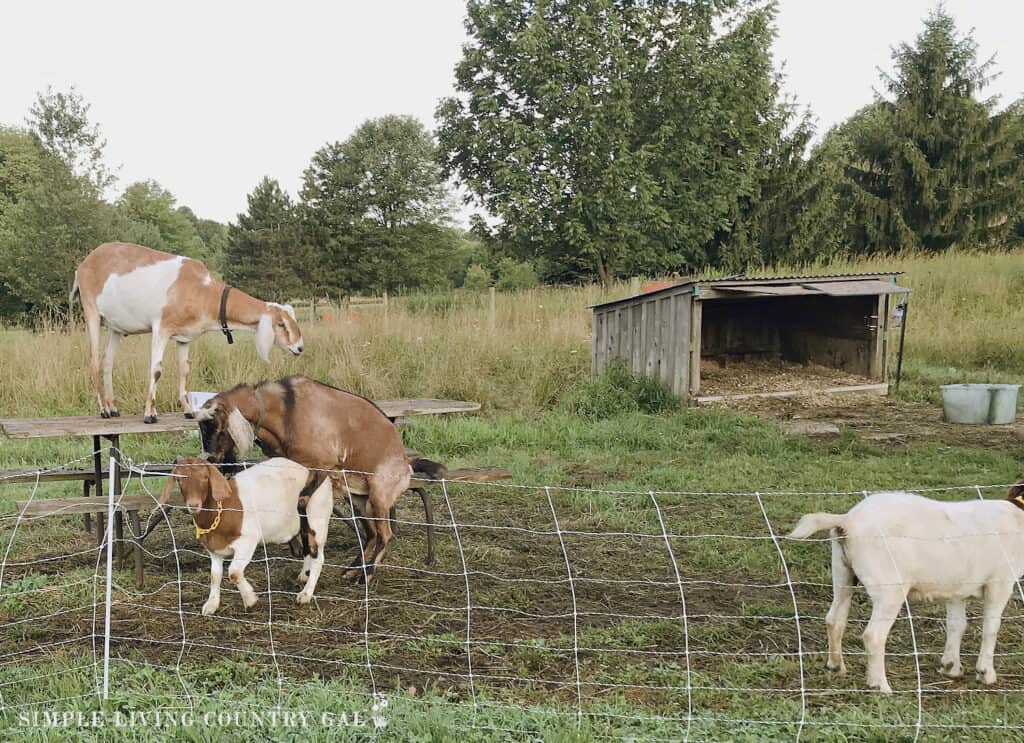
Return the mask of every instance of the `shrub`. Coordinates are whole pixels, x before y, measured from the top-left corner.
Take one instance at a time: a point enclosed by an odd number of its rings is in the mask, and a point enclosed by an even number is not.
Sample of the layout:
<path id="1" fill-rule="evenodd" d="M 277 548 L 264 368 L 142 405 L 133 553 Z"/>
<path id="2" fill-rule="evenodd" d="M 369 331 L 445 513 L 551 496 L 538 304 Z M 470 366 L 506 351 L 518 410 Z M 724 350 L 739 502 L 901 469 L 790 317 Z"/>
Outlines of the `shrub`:
<path id="1" fill-rule="evenodd" d="M 478 264 L 473 264 L 467 270 L 463 286 L 463 288 L 473 291 L 481 291 L 491 285 L 491 274 L 486 268 Z"/>
<path id="2" fill-rule="evenodd" d="M 564 400 L 562 407 L 580 416 L 596 419 L 608 418 L 622 413 L 637 412 L 654 414 L 680 410 L 682 401 L 656 380 L 634 374 L 621 363 L 616 363 L 609 366 L 602 374 L 579 381 Z"/>
<path id="3" fill-rule="evenodd" d="M 536 288 L 539 284 L 538 274 L 531 263 L 522 262 L 506 257 L 501 260 L 497 268 L 498 278 L 495 284 L 496 288 L 510 290 Z"/>

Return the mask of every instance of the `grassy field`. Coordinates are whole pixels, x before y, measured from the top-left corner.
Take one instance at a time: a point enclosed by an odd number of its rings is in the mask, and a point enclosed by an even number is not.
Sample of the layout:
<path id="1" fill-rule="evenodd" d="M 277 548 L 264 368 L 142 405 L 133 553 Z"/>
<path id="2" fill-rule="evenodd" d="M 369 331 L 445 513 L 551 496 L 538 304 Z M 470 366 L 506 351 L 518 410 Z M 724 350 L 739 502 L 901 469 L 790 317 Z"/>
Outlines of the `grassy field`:
<path id="1" fill-rule="evenodd" d="M 922 604 L 896 623 L 889 645 L 890 700 L 864 690 L 864 658 L 859 636 L 869 609 L 864 595 L 856 597 L 846 644 L 849 675 L 837 678 L 824 669 L 824 622 L 831 595 L 827 544 L 775 541 L 807 510 L 844 510 L 870 489 L 939 488 L 936 498 L 977 498 L 973 486 L 1012 482 L 1024 468 L 1020 439 L 1011 432 L 932 426 L 895 442 L 870 439 L 854 426 L 829 441 L 786 435 L 772 418 L 731 410 L 686 410 L 628 380 L 589 382 L 589 314 L 585 306 L 626 292 L 620 287 L 535 291 L 499 297 L 496 335 L 488 335 L 486 308 L 477 296 L 413 297 L 393 301 L 386 320 L 374 308 L 340 322 L 307 328 L 308 355 L 295 362 L 277 356 L 268 370 L 245 342 L 229 349 L 212 334 L 194 348 L 195 389 L 220 389 L 239 381 L 300 371 L 375 397 L 440 396 L 482 401 L 480 417 L 417 421 L 403 432 L 407 445 L 450 466 L 497 465 L 510 468 L 517 487 L 463 485 L 433 492 L 439 527 L 437 564 L 426 568 L 420 515 L 411 498 L 400 507 L 401 535 L 367 606 L 362 588 L 339 580 L 355 546 L 351 531 L 336 521 L 316 604 L 299 608 L 291 602 L 296 565 L 284 548 L 274 548 L 247 570 L 261 601 L 247 613 L 229 586 L 216 619 L 199 616 L 209 570 L 186 518 L 179 515 L 147 540 L 147 584 L 141 592 L 132 585 L 129 566 L 114 571 L 112 701 L 97 702 L 94 635 L 104 624 L 94 611 L 98 552 L 76 517 L 16 523 L 13 503 L 33 495 L 32 486 L 0 487 L 0 551 L 7 555 L 0 585 L 0 700 L 7 739 L 64 740 L 68 731 L 32 723 L 31 713 L 51 708 L 105 713 L 108 728 L 74 732 L 82 739 L 108 740 L 111 725 L 134 712 L 214 713 L 281 709 L 369 715 L 368 689 L 387 692 L 387 740 L 599 740 L 605 738 L 724 740 L 811 740 L 910 740 L 943 738 L 1003 741 L 1024 731 L 1021 603 L 1010 602 L 997 648 L 995 689 L 939 677 L 944 608 Z M 1013 336 L 1023 326 L 1024 253 L 828 266 L 821 271 L 901 269 L 912 289 L 905 400 L 875 403 L 897 428 L 936 418 L 934 384 L 968 379 L 1022 381 L 1024 346 Z M 92 413 L 80 331 L 0 334 L 0 410 L 4 416 Z M 82 442 L 0 443 L 0 466 L 50 465 L 83 456 Z M 300 731 L 250 718 L 246 738 L 311 740 L 366 739 L 373 728 L 315 724 Z M 141 408 L 145 371 L 145 339 L 126 342 L 117 380 L 123 411 Z M 123 448 L 136 460 L 163 461 L 199 446 L 194 436 L 126 437 Z M 175 726 L 131 730 L 138 739 L 237 739 L 239 730 Z M 963 665 L 972 670 L 981 630 L 972 605 Z M 171 408 L 176 375 L 166 367 L 161 406 Z M 73 485 L 41 486 L 33 497 L 75 493 Z M 1004 488 L 989 488 L 985 497 L 1004 498 Z"/>
<path id="2" fill-rule="evenodd" d="M 489 334 L 486 295 L 462 293 L 392 299 L 387 316 L 374 305 L 351 313 L 335 322 L 323 322 L 304 328 L 308 352 L 298 361 L 275 351 L 269 368 L 260 361 L 247 335 L 230 348 L 219 334 L 209 334 L 193 345 L 191 389 L 218 390 L 237 383 L 301 372 L 377 399 L 422 396 L 448 397 L 481 401 L 486 415 L 533 415 L 551 410 L 590 368 L 590 305 L 627 295 L 626 285 L 603 288 L 543 289 L 498 295 L 495 334 Z M 906 271 L 900 281 L 913 290 L 909 315 L 904 395 L 935 400 L 936 384 L 948 381 L 1004 381 L 1024 373 L 1024 345 L 1019 336 L 1024 323 L 1024 251 L 998 254 L 895 258 L 807 267 L 782 267 L 776 274 L 890 270 Z M 38 334 L 10 331 L 0 334 L 0 380 L 18 380 L 0 385 L 0 410 L 10 417 L 92 413 L 95 402 L 87 371 L 88 344 L 80 326 Z M 138 336 L 122 342 L 115 373 L 115 390 L 123 410 L 139 412 L 143 405 L 149 369 L 149 336 Z M 175 354 L 168 352 L 158 402 L 161 409 L 174 409 L 176 402 Z"/>

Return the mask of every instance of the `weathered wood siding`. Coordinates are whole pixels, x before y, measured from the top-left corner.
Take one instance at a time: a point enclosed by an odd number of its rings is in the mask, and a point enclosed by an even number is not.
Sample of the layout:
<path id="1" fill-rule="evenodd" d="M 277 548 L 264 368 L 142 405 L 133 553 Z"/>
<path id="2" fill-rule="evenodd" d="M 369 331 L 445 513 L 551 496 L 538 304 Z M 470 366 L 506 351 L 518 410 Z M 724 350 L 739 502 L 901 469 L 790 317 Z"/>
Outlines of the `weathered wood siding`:
<path id="1" fill-rule="evenodd" d="M 650 297 L 641 295 L 614 306 L 594 309 L 592 323 L 592 368 L 594 373 L 600 373 L 615 359 L 621 360 L 633 372 L 657 379 L 671 389 L 673 393 L 684 396 L 689 393 L 689 353 L 692 288 L 687 285 L 677 292 L 663 293 Z"/>

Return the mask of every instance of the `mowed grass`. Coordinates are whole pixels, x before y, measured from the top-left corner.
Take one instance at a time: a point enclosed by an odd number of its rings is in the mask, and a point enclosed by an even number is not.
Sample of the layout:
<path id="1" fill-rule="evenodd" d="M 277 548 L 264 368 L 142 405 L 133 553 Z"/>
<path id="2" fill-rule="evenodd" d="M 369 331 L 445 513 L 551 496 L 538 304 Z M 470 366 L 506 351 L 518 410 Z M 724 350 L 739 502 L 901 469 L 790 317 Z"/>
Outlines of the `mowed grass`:
<path id="1" fill-rule="evenodd" d="M 391 695 L 387 739 L 415 741 L 463 736 L 475 740 L 599 740 L 605 736 L 668 739 L 767 740 L 793 738 L 803 718 L 806 736 L 822 740 L 913 739 L 921 685 L 924 739 L 963 734 L 973 725 L 1020 726 L 1021 605 L 1012 601 L 1000 639 L 995 692 L 972 681 L 948 682 L 936 673 L 943 640 L 942 606 L 915 606 L 913 638 L 905 618 L 896 623 L 890 643 L 889 673 L 897 694 L 890 700 L 864 690 L 864 660 L 859 635 L 869 610 L 865 595 L 857 594 L 848 639 L 849 676 L 836 678 L 824 669 L 825 615 L 830 598 L 828 544 L 775 542 L 807 510 L 844 510 L 859 500 L 861 490 L 962 486 L 936 497 L 974 498 L 973 485 L 1010 482 L 1022 467 L 1015 447 L 877 446 L 850 433 L 827 443 L 786 435 L 773 423 L 749 416 L 710 410 L 688 410 L 657 415 L 630 413 L 586 419 L 559 410 L 540 417 L 421 419 L 403 433 L 409 445 L 452 466 L 498 464 L 511 468 L 515 484 L 544 487 L 458 486 L 433 490 L 439 527 L 437 563 L 424 575 L 422 534 L 417 524 L 405 524 L 380 583 L 374 586 L 366 649 L 362 588 L 340 582 L 340 570 L 355 546 L 344 526 L 334 523 L 317 605 L 296 608 L 291 602 L 296 565 L 281 547 L 247 571 L 258 591 L 274 588 L 272 614 L 265 597 L 248 613 L 228 586 L 218 619 L 197 616 L 205 594 L 207 564 L 183 515 L 175 517 L 176 559 L 166 529 L 149 537 L 146 589 L 134 590 L 129 565 L 115 569 L 113 701 L 104 707 L 96 698 L 96 660 L 89 635 L 103 624 L 93 613 L 97 553 L 75 517 L 21 523 L 9 556 L 11 562 L 86 552 L 76 557 L 10 568 L 0 595 L 0 624 L 9 625 L 0 655 L 64 639 L 85 638 L 5 664 L 7 725 L 30 740 L 49 738 L 37 728 L 18 730 L 20 715 L 56 698 L 62 708 L 119 711 L 256 709 L 340 710 L 367 705 L 367 651 L 372 662 L 374 687 Z M 963 660 L 970 669 L 979 641 L 978 605 L 974 605 Z M 368 732 L 312 727 L 309 739 L 358 739 Z M 469 567 L 472 654 L 466 655 L 466 595 L 461 559 Z M 970 729 L 972 740 L 1005 740 L 1006 729 Z M 5 487 L 3 513 L 32 487 Z M 419 522 L 419 511 L 411 497 L 401 505 L 400 519 Z M 574 659 L 578 657 L 583 715 L 578 728 Z M 269 739 L 288 736 L 268 724 L 253 731 Z M 143 740 L 182 735 L 176 729 L 145 732 Z M 554 532 L 553 507 L 564 536 L 565 555 Z M 183 436 L 158 448 L 196 447 Z M 566 582 L 566 555 L 576 582 L 573 596 Z M 449 504 L 459 525 L 459 543 L 449 525 Z M 268 623 L 273 617 L 275 657 L 269 653 Z M 777 549 L 782 549 L 793 584 L 792 594 Z M 848 494 L 785 494 L 794 491 L 853 491 Z M 472 658 L 474 684 L 468 684 L 467 657 Z M 984 490 L 986 497 L 1004 497 L 1005 490 Z"/>
<path id="2" fill-rule="evenodd" d="M 892 700 L 866 691 L 860 635 L 870 607 L 862 592 L 856 598 L 847 637 L 849 675 L 837 678 L 824 670 L 825 615 L 831 596 L 828 544 L 779 541 L 803 512 L 849 509 L 867 489 L 963 487 L 934 494 L 943 498 L 977 498 L 973 486 L 1012 482 L 1024 468 L 1020 446 L 952 446 L 928 441 L 896 446 L 866 441 L 850 430 L 827 442 L 786 435 L 775 423 L 740 413 L 685 409 L 650 415 L 628 409 L 630 400 L 599 385 L 588 387 L 590 304 L 626 295 L 626 286 L 499 293 L 496 332 L 489 334 L 486 295 L 459 294 L 402 298 L 337 319 L 306 324 L 307 354 L 295 360 L 276 352 L 268 368 L 242 333 L 230 348 L 214 333 L 193 345 L 193 389 L 215 390 L 299 371 L 378 399 L 429 396 L 477 400 L 485 406 L 479 416 L 417 420 L 402 432 L 407 445 L 450 466 L 498 465 L 512 469 L 516 486 L 458 486 L 432 491 L 439 525 L 437 563 L 424 574 L 422 529 L 405 523 L 365 616 L 362 588 L 342 583 L 339 575 L 356 547 L 344 525 L 334 523 L 317 605 L 293 606 L 295 565 L 282 547 L 246 571 L 259 592 L 273 589 L 273 613 L 264 599 L 249 613 L 227 584 L 219 619 L 199 618 L 209 567 L 182 515 L 147 540 L 147 588 L 133 588 L 129 564 L 115 568 L 113 700 L 98 702 L 93 634 L 103 626 L 94 611 L 98 554 L 79 517 L 0 521 L 0 554 L 8 555 L 0 593 L 0 693 L 3 739 L 65 740 L 69 731 L 22 723 L 22 714 L 50 707 L 91 712 L 256 710 L 365 711 L 371 687 L 389 693 L 388 740 L 598 740 L 610 738 L 771 741 L 802 735 L 811 740 L 914 740 L 920 712 L 922 740 L 946 738 L 999 741 L 1017 737 L 1022 727 L 1022 607 L 1015 596 L 1007 610 L 996 657 L 997 688 L 944 680 L 936 673 L 944 630 L 942 606 L 915 605 L 913 626 L 902 616 L 888 644 Z M 1015 337 L 1024 323 L 1020 302 L 1024 252 L 884 260 L 778 271 L 782 273 L 903 270 L 912 294 L 903 395 L 935 402 L 938 382 L 1022 380 L 1024 347 Z M 84 332 L 74 327 L 37 334 L 0 332 L 0 416 L 39 416 L 93 413 Z M 0 442 L 0 467 L 51 466 L 87 455 L 89 441 Z M 123 412 L 141 411 L 148 370 L 148 336 L 124 342 L 115 378 Z M 200 448 L 195 435 L 125 437 L 121 444 L 134 461 L 164 461 Z M 244 735 L 254 739 L 365 740 L 370 729 L 314 726 L 299 732 L 256 723 Z M 20 499 L 78 494 L 78 485 L 0 487 L 0 520 Z M 239 738 L 239 730 L 134 728 L 139 740 Z M 981 631 L 975 603 L 964 645 L 964 668 L 972 669 Z M 176 383 L 173 354 L 167 354 L 160 409 L 174 410 Z M 469 569 L 471 652 L 466 652 L 466 590 L 462 558 Z M 109 730 L 73 730 L 74 738 L 106 740 Z M 415 523 L 421 514 L 409 497 L 399 517 Z M 449 504 L 459 526 L 460 549 L 448 513 Z M 277 656 L 268 654 L 272 626 Z"/>

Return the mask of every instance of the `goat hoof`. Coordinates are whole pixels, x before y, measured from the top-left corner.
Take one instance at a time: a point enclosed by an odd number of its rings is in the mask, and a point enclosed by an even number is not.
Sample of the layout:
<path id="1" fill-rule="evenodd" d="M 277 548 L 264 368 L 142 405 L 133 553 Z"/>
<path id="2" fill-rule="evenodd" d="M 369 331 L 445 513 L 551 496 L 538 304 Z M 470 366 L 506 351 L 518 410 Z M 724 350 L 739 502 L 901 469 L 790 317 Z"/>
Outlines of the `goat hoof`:
<path id="1" fill-rule="evenodd" d="M 109 417 L 112 418 L 120 417 L 120 412 L 116 409 L 114 409 L 109 412 Z"/>
<path id="2" fill-rule="evenodd" d="M 302 605 L 308 604 L 312 598 L 312 594 L 308 592 L 302 590 L 296 597 L 296 603 Z"/>
<path id="3" fill-rule="evenodd" d="M 845 675 L 847 671 L 845 664 L 842 662 L 834 666 L 831 662 L 827 662 L 826 665 L 828 670 L 833 673 L 837 675 Z"/>
<path id="4" fill-rule="evenodd" d="M 203 606 L 201 611 L 202 615 L 207 616 L 212 616 L 216 612 L 219 607 L 219 604 L 209 601 L 207 601 Z"/>
<path id="5" fill-rule="evenodd" d="M 195 415 L 194 411 L 189 410 L 184 412 L 183 414 L 186 419 L 192 419 L 196 416 Z"/>
<path id="6" fill-rule="evenodd" d="M 961 679 L 964 675 L 963 670 L 961 666 L 952 662 L 945 662 L 940 665 L 939 671 L 940 675 L 950 679 Z"/>
<path id="7" fill-rule="evenodd" d="M 103 410 L 100 413 L 100 417 L 104 419 L 106 419 L 110 417 L 109 411 Z"/>
<path id="8" fill-rule="evenodd" d="M 993 669 L 981 670 L 983 669 L 978 669 L 976 673 L 976 680 L 986 685 L 993 685 L 996 681 L 996 675 Z"/>
<path id="9" fill-rule="evenodd" d="M 146 424 L 152 424 L 157 422 L 157 415 L 145 415 L 143 421 Z"/>
<path id="10" fill-rule="evenodd" d="M 369 585 L 374 579 L 375 573 L 372 568 L 367 570 L 365 574 L 360 574 L 357 579 L 357 584 L 362 585 Z"/>

